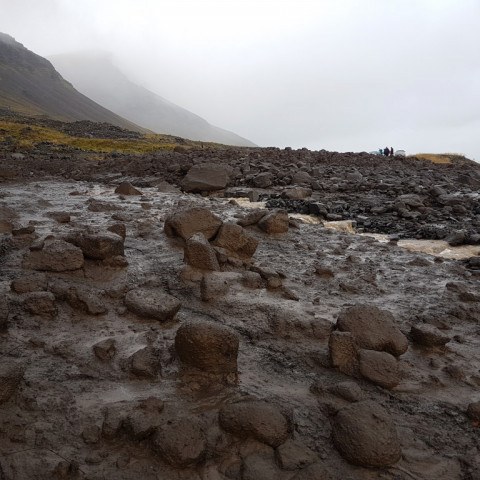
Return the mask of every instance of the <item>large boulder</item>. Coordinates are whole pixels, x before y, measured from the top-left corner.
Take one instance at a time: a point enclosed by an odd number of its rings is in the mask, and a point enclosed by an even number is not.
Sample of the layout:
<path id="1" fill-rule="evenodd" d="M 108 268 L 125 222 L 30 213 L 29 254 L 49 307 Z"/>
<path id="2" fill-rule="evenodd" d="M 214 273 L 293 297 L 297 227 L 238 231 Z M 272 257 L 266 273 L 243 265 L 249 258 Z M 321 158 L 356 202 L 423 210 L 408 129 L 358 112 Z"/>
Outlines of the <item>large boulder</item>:
<path id="1" fill-rule="evenodd" d="M 395 356 L 403 354 L 408 348 L 408 341 L 406 337 L 395 325 L 395 317 L 388 311 L 379 309 L 378 307 L 367 305 L 359 304 L 344 310 L 339 314 L 336 325 L 339 330 L 352 333 L 359 347 L 370 350 L 385 351 Z"/>
<path id="2" fill-rule="evenodd" d="M 220 426 L 226 431 L 240 438 L 254 438 L 273 447 L 277 447 L 285 442 L 291 435 L 291 428 L 287 419 L 283 412 L 274 404 L 263 401 L 243 401 L 236 403 L 228 404 L 220 410 L 219 415 Z"/>
<path id="3" fill-rule="evenodd" d="M 130 311 L 141 317 L 152 318 L 156 319 L 162 322 L 173 320 L 181 305 L 180 301 L 174 297 L 160 290 L 151 288 L 137 288 L 129 291 L 125 297 L 125 304 Z"/>
<path id="4" fill-rule="evenodd" d="M 217 233 L 222 224 L 222 220 L 205 208 L 199 207 L 196 207 L 178 212 L 171 215 L 165 220 L 164 230 L 167 236 L 173 237 L 177 236 L 186 240 L 198 233 L 202 233 L 210 241 Z"/>
<path id="5" fill-rule="evenodd" d="M 77 232 L 77 233 L 70 235 L 65 238 L 66 241 L 75 245 L 81 249 L 85 257 L 96 260 L 103 260 L 112 257 L 124 255 L 124 239 L 119 235 L 112 232 L 98 233 L 89 233 Z"/>
<path id="6" fill-rule="evenodd" d="M 42 249 L 31 251 L 25 258 L 22 264 L 23 268 L 42 271 L 49 271 L 60 272 L 77 270 L 83 267 L 84 261 L 84 257 L 81 249 L 71 243 L 61 240 L 51 240 L 46 241 Z"/>
<path id="7" fill-rule="evenodd" d="M 216 271 L 221 269 L 220 268 L 215 251 L 206 238 L 201 232 L 193 235 L 186 241 L 184 253 L 184 262 L 192 267 L 204 270 Z"/>
<path id="8" fill-rule="evenodd" d="M 269 234 L 273 234 L 284 233 L 288 232 L 289 226 L 289 220 L 287 211 L 283 210 L 277 210 L 273 212 L 266 215 L 258 222 L 258 226 L 265 232 Z"/>
<path id="9" fill-rule="evenodd" d="M 213 245 L 224 248 L 240 257 L 251 257 L 255 252 L 258 245 L 258 241 L 244 230 L 240 225 L 228 222 L 223 224 L 220 228 L 216 237 L 213 243 Z"/>
<path id="10" fill-rule="evenodd" d="M 237 373 L 237 359 L 239 343 L 238 335 L 232 330 L 225 326 L 211 322 L 202 321 L 200 322 L 189 322 L 182 325 L 177 331 L 175 339 L 175 350 L 181 362 L 186 366 L 201 370 L 208 373 L 221 374 Z"/>
<path id="11" fill-rule="evenodd" d="M 185 192 L 191 192 L 212 191 L 224 189 L 227 185 L 232 171 L 231 167 L 224 165 L 211 163 L 213 164 L 198 164 L 191 167 L 182 182 L 181 186 Z"/>
<path id="12" fill-rule="evenodd" d="M 354 464 L 367 467 L 390 467 L 400 460 L 402 453 L 395 426 L 389 414 L 378 404 L 372 401 L 364 401 L 351 404 L 339 410 L 333 419 L 332 424 L 333 441 L 342 456 L 348 461 Z"/>

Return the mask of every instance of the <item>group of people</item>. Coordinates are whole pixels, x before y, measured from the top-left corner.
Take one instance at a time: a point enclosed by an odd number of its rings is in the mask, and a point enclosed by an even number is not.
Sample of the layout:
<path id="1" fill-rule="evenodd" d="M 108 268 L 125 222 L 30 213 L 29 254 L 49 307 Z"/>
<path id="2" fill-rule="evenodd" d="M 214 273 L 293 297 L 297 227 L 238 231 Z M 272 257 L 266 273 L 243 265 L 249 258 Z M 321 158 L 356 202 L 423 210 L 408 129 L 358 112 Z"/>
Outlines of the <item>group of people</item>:
<path id="1" fill-rule="evenodd" d="M 379 149 L 379 153 L 384 155 L 387 156 L 392 156 L 394 155 L 394 151 L 393 147 L 390 147 L 390 150 L 387 146 L 385 149 Z"/>

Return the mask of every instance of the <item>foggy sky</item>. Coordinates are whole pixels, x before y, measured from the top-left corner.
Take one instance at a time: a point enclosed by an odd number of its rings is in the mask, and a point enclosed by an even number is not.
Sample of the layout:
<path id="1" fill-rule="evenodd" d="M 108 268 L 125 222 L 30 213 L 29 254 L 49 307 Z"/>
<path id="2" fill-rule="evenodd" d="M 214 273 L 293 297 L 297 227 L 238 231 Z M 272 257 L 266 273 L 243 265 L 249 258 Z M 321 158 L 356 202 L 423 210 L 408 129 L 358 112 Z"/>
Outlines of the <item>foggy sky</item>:
<path id="1" fill-rule="evenodd" d="M 115 63 L 134 81 L 175 103 L 203 117 L 214 125 L 230 130 L 262 146 L 270 146 L 348 151 L 370 151 L 387 146 L 406 150 L 407 154 L 457 152 L 480 161 L 480 10 L 480 0 L 206 0 L 0 0 L 0 31 L 10 34 L 26 47 L 43 56 L 86 50 L 100 50 L 112 53 Z"/>

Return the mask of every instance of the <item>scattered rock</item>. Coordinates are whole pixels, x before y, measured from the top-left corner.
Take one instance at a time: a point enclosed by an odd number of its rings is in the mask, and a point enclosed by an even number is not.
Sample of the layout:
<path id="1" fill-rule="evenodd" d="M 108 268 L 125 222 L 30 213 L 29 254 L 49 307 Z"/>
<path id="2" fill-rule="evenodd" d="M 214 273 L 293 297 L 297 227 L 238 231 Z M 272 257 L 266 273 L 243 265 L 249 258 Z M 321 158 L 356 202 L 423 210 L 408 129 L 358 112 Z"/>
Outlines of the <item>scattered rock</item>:
<path id="1" fill-rule="evenodd" d="M 115 357 L 116 353 L 116 342 L 114 338 L 109 338 L 96 343 L 92 348 L 95 355 L 98 358 L 102 361 L 106 362 L 110 361 Z"/>
<path id="2" fill-rule="evenodd" d="M 297 440 L 289 439 L 276 449 L 276 458 L 281 468 L 285 470 L 294 470 L 302 468 L 318 461 L 318 457 L 314 452 L 301 442 Z"/>
<path id="3" fill-rule="evenodd" d="M 262 172 L 254 177 L 251 182 L 254 187 L 259 188 L 266 188 L 272 185 L 273 184 L 274 176 L 272 173 L 268 172 Z"/>
<path id="4" fill-rule="evenodd" d="M 22 363 L 3 357 L 0 366 L 0 405 L 9 400 L 17 390 L 24 376 L 25 371 L 25 367 Z"/>
<path id="5" fill-rule="evenodd" d="M 245 257 L 250 258 L 255 252 L 259 242 L 252 236 L 245 232 L 245 231 L 240 225 L 232 223 L 224 223 L 220 228 L 218 233 L 213 243 L 213 245 L 224 248 L 240 257 Z"/>
<path id="6" fill-rule="evenodd" d="M 333 440 L 336 447 L 344 458 L 354 464 L 367 467 L 390 467 L 400 460 L 402 453 L 395 426 L 389 414 L 378 404 L 372 401 L 365 401 L 348 405 L 337 412 L 332 421 Z"/>
<path id="7" fill-rule="evenodd" d="M 22 294 L 32 292 L 44 291 L 47 290 L 48 284 L 46 274 L 34 272 L 27 275 L 22 276 L 12 281 L 11 288 L 14 292 L 18 294 Z"/>
<path id="8" fill-rule="evenodd" d="M 442 332 L 438 328 L 433 325 L 427 324 L 420 324 L 418 325 L 412 325 L 410 332 L 410 336 L 414 343 L 425 346 L 442 346 L 450 341 L 450 337 Z"/>
<path id="9" fill-rule="evenodd" d="M 178 236 L 186 240 L 188 239 L 197 233 L 202 233 L 210 241 L 217 233 L 222 223 L 221 219 L 206 209 L 201 207 L 195 207 L 178 212 L 171 215 L 165 220 L 164 228 L 166 235 L 171 237 Z"/>
<path id="10" fill-rule="evenodd" d="M 357 357 L 358 351 L 358 347 L 355 341 L 354 335 L 350 332 L 335 331 L 330 335 L 329 342 L 329 352 L 332 366 L 338 368 L 343 373 L 353 376 L 357 376 L 358 374 L 359 366 Z"/>
<path id="11" fill-rule="evenodd" d="M 258 223 L 258 226 L 265 232 L 269 234 L 277 234 L 284 233 L 288 232 L 289 226 L 289 220 L 288 213 L 284 210 L 278 210 L 264 216 Z"/>
<path id="12" fill-rule="evenodd" d="M 131 372 L 135 375 L 142 377 L 153 379 L 161 374 L 160 353 L 157 349 L 147 346 L 134 353 L 130 358 Z"/>
<path id="13" fill-rule="evenodd" d="M 8 300 L 6 296 L 2 294 L 0 294 L 0 331 L 6 328 L 7 326 L 8 319 L 9 313 L 9 305 Z"/>
<path id="14" fill-rule="evenodd" d="M 94 444 L 98 443 L 101 437 L 101 430 L 99 426 L 95 425 L 91 425 L 86 427 L 85 427 L 83 431 L 82 432 L 82 437 L 85 443 L 88 444 Z"/>
<path id="15" fill-rule="evenodd" d="M 385 388 L 391 389 L 395 387 L 399 384 L 399 372 L 397 359 L 388 353 L 362 349 L 359 352 L 359 366 L 361 375 L 372 382 Z"/>
<path id="16" fill-rule="evenodd" d="M 82 268 L 84 263 L 84 257 L 81 249 L 63 240 L 50 240 L 45 242 L 43 249 L 31 252 L 27 255 L 22 264 L 23 268 L 35 270 L 60 272 L 76 270 Z"/>
<path id="17" fill-rule="evenodd" d="M 201 295 L 202 300 L 206 302 L 212 301 L 218 298 L 227 294 L 229 290 L 231 278 L 230 277 L 229 272 L 214 272 L 209 274 L 205 274 L 202 279 L 200 287 Z"/>
<path id="18" fill-rule="evenodd" d="M 282 473 L 275 463 L 273 451 L 267 451 L 265 452 L 252 454 L 243 459 L 242 480 L 278 480 L 281 476 Z"/>
<path id="19" fill-rule="evenodd" d="M 198 164 L 191 167 L 182 182 L 182 187 L 185 192 L 190 192 L 213 191 L 223 189 L 227 186 L 232 170 L 232 168 L 226 165 L 216 164 Z"/>
<path id="20" fill-rule="evenodd" d="M 344 399 L 350 402 L 357 402 L 365 399 L 365 394 L 357 383 L 349 381 L 341 382 L 332 386 L 328 390 L 332 393 L 339 396 Z"/>
<path id="21" fill-rule="evenodd" d="M 164 420 L 162 417 L 161 410 L 138 408 L 132 411 L 127 417 L 125 421 L 125 426 L 131 433 L 134 440 L 140 441 L 154 434 L 157 428 L 161 425 Z"/>
<path id="22" fill-rule="evenodd" d="M 215 251 L 206 238 L 201 232 L 193 235 L 186 241 L 184 253 L 184 262 L 191 267 L 203 270 L 211 270 L 216 271 L 220 269 L 216 253 Z"/>
<path id="23" fill-rule="evenodd" d="M 480 422 L 480 401 L 478 401 L 469 404 L 467 410 L 467 416 L 473 421 Z"/>
<path id="24" fill-rule="evenodd" d="M 55 304 L 55 296 L 50 292 L 31 292 L 23 295 L 23 304 L 26 310 L 34 315 L 38 315 L 44 317 L 53 317 L 57 315 L 57 308 Z"/>
<path id="25" fill-rule="evenodd" d="M 181 306 L 180 301 L 171 295 L 157 289 L 149 288 L 140 288 L 130 290 L 125 297 L 125 305 L 131 312 L 142 317 L 153 318 L 162 322 L 170 321 L 174 319 Z"/>
<path id="26" fill-rule="evenodd" d="M 80 248 L 86 258 L 89 258 L 95 260 L 103 260 L 112 257 L 124 255 L 124 239 L 120 236 L 111 232 L 92 234 L 80 232 L 64 237 L 66 241 Z"/>
<path id="27" fill-rule="evenodd" d="M 176 333 L 175 342 L 175 350 L 183 365 L 209 373 L 220 374 L 228 374 L 237 372 L 237 360 L 239 341 L 237 334 L 232 330 L 225 326 L 211 322 L 207 322 L 203 321 L 195 322 L 190 321 L 180 326 Z"/>
<path id="28" fill-rule="evenodd" d="M 115 192 L 115 193 L 123 195 L 142 195 L 142 192 L 136 188 L 129 182 L 124 181 L 120 185 L 116 187 Z"/>

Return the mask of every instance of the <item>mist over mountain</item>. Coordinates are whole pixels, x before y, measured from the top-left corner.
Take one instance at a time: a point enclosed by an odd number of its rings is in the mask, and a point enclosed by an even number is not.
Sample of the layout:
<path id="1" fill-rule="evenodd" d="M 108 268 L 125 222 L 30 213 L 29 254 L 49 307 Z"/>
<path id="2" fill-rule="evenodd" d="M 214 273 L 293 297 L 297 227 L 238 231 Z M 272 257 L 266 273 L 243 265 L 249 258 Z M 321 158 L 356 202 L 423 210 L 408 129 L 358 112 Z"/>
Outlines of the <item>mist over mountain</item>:
<path id="1" fill-rule="evenodd" d="M 88 120 L 98 122 L 106 122 L 126 129 L 146 132 L 146 130 L 99 105 L 79 92 L 58 73 L 49 61 L 26 48 L 9 35 L 0 32 L 0 105 L 21 113 L 35 116 L 44 115 L 57 120 L 68 121 Z"/>
<path id="2" fill-rule="evenodd" d="M 108 54 L 96 52 L 92 53 L 82 53 L 58 55 L 49 58 L 61 74 L 70 81 L 80 91 L 95 101 L 116 113 L 157 133 L 176 135 L 194 140 L 211 141 L 230 145 L 245 146 L 255 146 L 252 142 L 231 132 L 212 125 L 199 116 L 134 83 L 118 68 L 114 64 Z"/>

